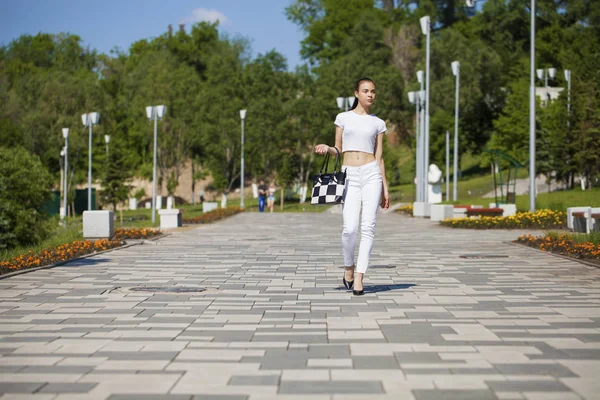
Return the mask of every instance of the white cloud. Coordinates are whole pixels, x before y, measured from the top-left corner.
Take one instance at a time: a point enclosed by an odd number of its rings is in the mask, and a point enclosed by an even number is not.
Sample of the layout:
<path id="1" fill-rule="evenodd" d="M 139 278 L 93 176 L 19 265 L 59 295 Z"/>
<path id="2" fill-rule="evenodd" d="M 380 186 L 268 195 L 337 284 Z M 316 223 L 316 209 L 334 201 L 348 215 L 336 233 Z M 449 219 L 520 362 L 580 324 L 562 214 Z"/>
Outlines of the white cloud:
<path id="1" fill-rule="evenodd" d="M 200 22 L 204 21 L 213 23 L 214 22 L 219 21 L 220 25 L 226 25 L 230 23 L 229 19 L 222 13 L 220 11 L 211 9 L 196 8 L 192 10 L 191 16 L 183 17 L 179 24 L 187 24 Z"/>

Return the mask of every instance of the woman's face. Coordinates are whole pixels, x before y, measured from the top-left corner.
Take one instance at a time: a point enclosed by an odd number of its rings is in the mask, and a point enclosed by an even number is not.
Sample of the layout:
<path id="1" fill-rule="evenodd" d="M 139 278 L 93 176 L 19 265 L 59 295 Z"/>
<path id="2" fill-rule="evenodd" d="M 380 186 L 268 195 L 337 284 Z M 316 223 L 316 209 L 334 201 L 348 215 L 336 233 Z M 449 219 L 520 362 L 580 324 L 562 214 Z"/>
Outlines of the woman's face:
<path id="1" fill-rule="evenodd" d="M 364 81 L 360 83 L 358 91 L 355 91 L 355 95 L 358 99 L 363 108 L 369 108 L 373 103 L 376 95 L 375 90 L 375 86 L 372 82 L 368 81 Z"/>

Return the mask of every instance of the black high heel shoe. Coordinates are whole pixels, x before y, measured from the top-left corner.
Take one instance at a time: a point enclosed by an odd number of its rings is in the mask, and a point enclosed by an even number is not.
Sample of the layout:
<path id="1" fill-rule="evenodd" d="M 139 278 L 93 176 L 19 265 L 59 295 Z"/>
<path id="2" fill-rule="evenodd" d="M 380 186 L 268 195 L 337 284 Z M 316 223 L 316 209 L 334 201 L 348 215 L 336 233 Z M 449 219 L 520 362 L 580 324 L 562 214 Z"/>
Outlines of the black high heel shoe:
<path id="1" fill-rule="evenodd" d="M 343 282 L 344 285 L 348 290 L 353 288 L 354 280 L 352 281 L 347 281 L 344 275 Z"/>
<path id="2" fill-rule="evenodd" d="M 361 290 L 353 290 L 353 295 L 357 296 L 361 296 L 364 295 L 364 288 Z"/>

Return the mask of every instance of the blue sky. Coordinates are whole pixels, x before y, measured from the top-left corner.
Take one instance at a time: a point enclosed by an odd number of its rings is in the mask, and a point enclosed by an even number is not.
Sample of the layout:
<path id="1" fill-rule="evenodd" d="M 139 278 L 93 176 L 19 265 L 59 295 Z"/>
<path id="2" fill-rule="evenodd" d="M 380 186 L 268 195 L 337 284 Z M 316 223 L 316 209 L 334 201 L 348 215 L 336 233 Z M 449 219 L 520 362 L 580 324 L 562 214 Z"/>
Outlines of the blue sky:
<path id="1" fill-rule="evenodd" d="M 187 27 L 200 20 L 220 19 L 220 30 L 231 36 L 241 35 L 251 40 L 253 56 L 275 49 L 288 59 L 288 69 L 292 70 L 302 62 L 299 55 L 300 43 L 304 36 L 300 29 L 286 18 L 283 10 L 294 0 L 114 0 L 0 0 L 0 44 L 4 45 L 24 34 L 68 32 L 82 37 L 83 44 L 106 54 L 116 46 L 128 51 L 130 44 L 139 39 L 156 37 L 167 31 L 167 27 L 170 23 L 176 31 L 179 27 L 179 23 L 185 23 Z"/>

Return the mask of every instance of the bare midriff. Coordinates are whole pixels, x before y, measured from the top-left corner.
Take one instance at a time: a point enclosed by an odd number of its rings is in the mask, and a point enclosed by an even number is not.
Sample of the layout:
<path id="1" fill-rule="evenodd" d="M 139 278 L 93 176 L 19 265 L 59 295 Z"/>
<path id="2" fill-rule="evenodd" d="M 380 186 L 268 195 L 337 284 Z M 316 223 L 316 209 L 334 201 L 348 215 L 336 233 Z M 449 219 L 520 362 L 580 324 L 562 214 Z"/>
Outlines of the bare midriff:
<path id="1" fill-rule="evenodd" d="M 358 151 L 347 151 L 343 153 L 343 165 L 356 167 L 364 165 L 376 160 L 375 159 L 375 155 L 371 153 L 362 152 Z"/>

